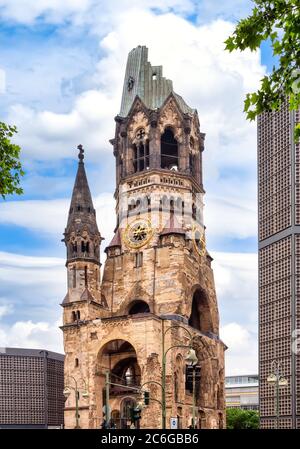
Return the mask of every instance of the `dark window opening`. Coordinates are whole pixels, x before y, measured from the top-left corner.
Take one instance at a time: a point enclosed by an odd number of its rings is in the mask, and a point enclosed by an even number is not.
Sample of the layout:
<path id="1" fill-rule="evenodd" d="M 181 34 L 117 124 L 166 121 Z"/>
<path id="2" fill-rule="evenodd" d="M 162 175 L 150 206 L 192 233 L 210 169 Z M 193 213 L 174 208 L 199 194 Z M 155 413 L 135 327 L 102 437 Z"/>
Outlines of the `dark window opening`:
<path id="1" fill-rule="evenodd" d="M 141 301 L 136 301 L 130 308 L 128 314 L 131 315 L 142 313 L 150 313 L 150 309 L 148 304 L 144 301 L 139 300 Z"/>
<path id="2" fill-rule="evenodd" d="M 80 211 L 81 210 L 81 206 L 79 204 L 77 207 L 77 211 Z"/>
<path id="3" fill-rule="evenodd" d="M 75 358 L 75 367 L 78 367 L 79 365 L 79 359 L 77 358 Z"/>
<path id="4" fill-rule="evenodd" d="M 194 177 L 196 173 L 196 160 L 195 156 L 190 153 L 189 156 L 189 164 L 190 172 Z"/>
<path id="5" fill-rule="evenodd" d="M 135 268 L 137 268 L 142 267 L 143 263 L 143 254 L 142 252 L 139 252 L 135 253 Z"/>
<path id="6" fill-rule="evenodd" d="M 85 287 L 89 286 L 88 285 L 88 279 L 87 266 L 85 266 L 84 269 L 85 284 Z"/>
<path id="7" fill-rule="evenodd" d="M 81 244 L 81 252 L 83 253 L 87 253 L 88 255 L 89 251 L 89 242 L 86 242 L 82 241 Z"/>
<path id="8" fill-rule="evenodd" d="M 198 289 L 194 294 L 193 297 L 191 310 L 191 314 L 189 318 L 189 325 L 194 328 L 204 333 L 209 333 L 213 332 L 213 327 L 211 313 L 209 305 L 207 296 L 205 294 L 202 290 Z"/>
<path id="9" fill-rule="evenodd" d="M 134 158 L 133 160 L 134 172 L 138 172 L 146 170 L 149 170 L 150 166 L 149 149 L 149 143 L 147 140 L 145 144 L 141 142 L 137 145 L 133 145 Z"/>
<path id="10" fill-rule="evenodd" d="M 76 288 L 76 267 L 73 267 L 73 288 Z"/>
<path id="11" fill-rule="evenodd" d="M 193 202 L 192 209 L 192 217 L 195 221 L 196 219 L 197 213 L 197 209 L 194 203 Z"/>
<path id="12" fill-rule="evenodd" d="M 72 321 L 75 322 L 79 320 L 80 320 L 80 311 L 72 311 Z"/>
<path id="13" fill-rule="evenodd" d="M 161 137 L 161 168 L 166 169 L 177 171 L 178 169 L 178 144 L 175 138 L 171 129 L 167 128 Z"/>

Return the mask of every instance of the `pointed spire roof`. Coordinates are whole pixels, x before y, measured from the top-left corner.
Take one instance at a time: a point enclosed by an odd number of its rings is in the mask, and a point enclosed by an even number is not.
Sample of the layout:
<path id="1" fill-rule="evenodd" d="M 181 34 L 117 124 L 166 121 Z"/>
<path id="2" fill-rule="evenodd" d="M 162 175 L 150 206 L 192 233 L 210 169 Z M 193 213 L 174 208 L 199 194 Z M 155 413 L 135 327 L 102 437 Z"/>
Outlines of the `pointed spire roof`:
<path id="1" fill-rule="evenodd" d="M 114 247 L 121 247 L 121 238 L 120 231 L 118 228 L 114 236 L 109 245 L 105 248 L 105 252 L 107 252 L 108 249 Z"/>
<path id="2" fill-rule="evenodd" d="M 79 160 L 77 173 L 73 190 L 67 225 L 66 230 L 66 234 L 74 230 L 79 231 L 87 227 L 92 236 L 100 233 L 99 232 L 96 220 L 96 212 L 93 205 L 92 197 L 90 191 L 83 161 L 84 157 L 84 151 L 82 145 L 78 145 L 79 152 L 78 156 Z"/>

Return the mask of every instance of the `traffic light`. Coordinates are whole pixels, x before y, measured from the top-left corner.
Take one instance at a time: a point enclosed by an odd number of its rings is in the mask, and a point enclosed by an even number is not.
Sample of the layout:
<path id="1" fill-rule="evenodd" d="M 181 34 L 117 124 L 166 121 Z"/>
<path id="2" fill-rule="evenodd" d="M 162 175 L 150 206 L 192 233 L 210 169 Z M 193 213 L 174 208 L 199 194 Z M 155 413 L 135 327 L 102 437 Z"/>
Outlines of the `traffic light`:
<path id="1" fill-rule="evenodd" d="M 131 407 L 130 410 L 130 416 L 131 420 L 133 423 L 141 419 L 141 408 L 137 406 L 135 407 Z"/>
<path id="2" fill-rule="evenodd" d="M 150 392 L 148 391 L 144 391 L 144 403 L 145 405 L 149 405 L 150 401 Z"/>

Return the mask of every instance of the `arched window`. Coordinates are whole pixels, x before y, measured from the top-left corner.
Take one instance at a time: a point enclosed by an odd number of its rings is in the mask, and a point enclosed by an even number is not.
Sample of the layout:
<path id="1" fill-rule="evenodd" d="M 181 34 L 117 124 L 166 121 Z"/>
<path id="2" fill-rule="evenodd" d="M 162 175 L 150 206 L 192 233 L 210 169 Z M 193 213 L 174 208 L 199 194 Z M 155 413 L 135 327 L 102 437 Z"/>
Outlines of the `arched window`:
<path id="1" fill-rule="evenodd" d="M 131 409 L 135 407 L 136 406 L 136 402 L 134 399 L 130 398 L 126 398 L 122 401 L 121 406 L 121 419 L 126 420 L 130 420 L 131 418 Z"/>
<path id="2" fill-rule="evenodd" d="M 150 309 L 148 304 L 144 301 L 140 300 L 136 301 L 134 301 L 134 302 L 130 307 L 128 313 L 130 315 L 138 314 L 141 313 L 150 313 Z"/>
<path id="3" fill-rule="evenodd" d="M 81 252 L 83 253 L 87 253 L 88 255 L 89 251 L 89 242 L 81 241 Z"/>
<path id="4" fill-rule="evenodd" d="M 178 161 L 178 144 L 174 136 L 173 132 L 170 128 L 166 128 L 164 132 L 161 137 L 161 168 L 166 169 L 173 170 L 177 171 L 179 166 Z"/>
<path id="5" fill-rule="evenodd" d="M 194 293 L 193 297 L 190 317 L 189 320 L 189 325 L 194 328 L 204 333 L 213 332 L 212 318 L 207 296 L 205 294 L 202 290 L 198 289 Z"/>
<path id="6" fill-rule="evenodd" d="M 115 366 L 112 370 L 112 382 L 117 382 L 122 384 L 126 386 L 140 385 L 141 372 L 135 357 L 127 357 L 127 358 L 120 360 Z"/>
<path id="7" fill-rule="evenodd" d="M 147 140 L 145 143 L 141 142 L 133 145 L 133 162 L 134 172 L 138 172 L 146 170 L 148 170 L 150 166 L 149 149 L 149 143 Z"/>

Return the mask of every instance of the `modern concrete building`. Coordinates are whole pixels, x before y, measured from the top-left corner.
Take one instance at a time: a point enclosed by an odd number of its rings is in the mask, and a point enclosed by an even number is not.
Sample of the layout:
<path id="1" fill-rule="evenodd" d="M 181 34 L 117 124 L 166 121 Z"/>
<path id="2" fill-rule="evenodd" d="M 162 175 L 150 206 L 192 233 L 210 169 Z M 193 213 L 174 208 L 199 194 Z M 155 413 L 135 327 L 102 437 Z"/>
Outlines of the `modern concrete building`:
<path id="1" fill-rule="evenodd" d="M 247 410 L 258 410 L 259 406 L 258 390 L 259 388 L 259 378 L 257 374 L 255 375 L 249 375 L 229 376 L 225 377 L 225 390 L 226 408 L 239 408 Z"/>
<path id="2" fill-rule="evenodd" d="M 63 426 L 63 420 L 64 398 L 63 394 L 64 382 L 63 372 L 64 356 L 56 353 L 44 350 L 12 348 L 0 348 L 0 428 L 44 428 L 59 427 Z"/>
<path id="3" fill-rule="evenodd" d="M 280 389 L 279 412 L 279 428 L 300 428 L 300 356 L 293 352 L 292 345 L 296 330 L 300 324 L 300 146 L 294 142 L 293 133 L 295 123 L 300 121 L 300 112 L 290 112 L 287 103 L 279 112 L 265 113 L 260 116 L 258 122 L 258 198 L 259 226 L 259 363 L 261 428 L 276 428 L 276 397 L 274 385 L 267 383 L 267 377 L 273 371 L 272 362 L 280 363 L 281 375 L 288 379 L 288 386 Z"/>

